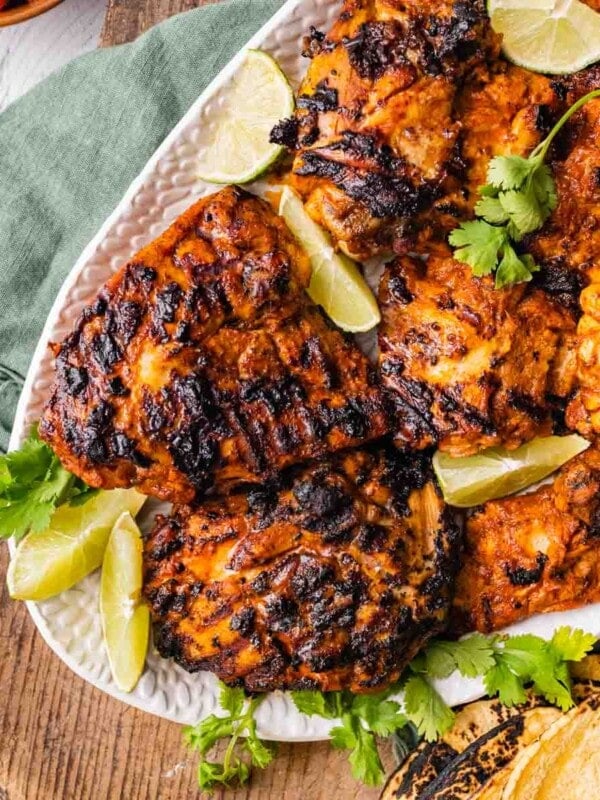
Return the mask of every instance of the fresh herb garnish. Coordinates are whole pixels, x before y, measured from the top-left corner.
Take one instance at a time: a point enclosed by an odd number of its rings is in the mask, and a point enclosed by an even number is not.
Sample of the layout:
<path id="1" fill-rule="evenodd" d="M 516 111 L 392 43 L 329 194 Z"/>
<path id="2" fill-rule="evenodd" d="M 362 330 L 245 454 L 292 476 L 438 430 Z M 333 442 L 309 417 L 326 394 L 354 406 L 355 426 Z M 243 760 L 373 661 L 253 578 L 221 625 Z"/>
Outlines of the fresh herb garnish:
<path id="1" fill-rule="evenodd" d="M 67 502 L 84 502 L 95 491 L 62 467 L 61 463 L 50 447 L 39 439 L 35 426 L 19 449 L 0 457 L 0 537 L 5 538 L 14 537 L 19 541 L 29 530 L 38 531 L 46 528 L 55 509 L 61 504 Z"/>
<path id="2" fill-rule="evenodd" d="M 413 726 L 426 740 L 433 741 L 452 727 L 455 716 L 432 684 L 432 680 L 445 678 L 456 671 L 468 678 L 482 677 L 489 696 L 498 696 L 503 704 L 510 706 L 525 702 L 527 688 L 564 710 L 573 706 L 568 663 L 582 660 L 593 647 L 596 636 L 562 626 L 549 641 L 530 634 L 514 636 L 474 634 L 460 641 L 434 640 L 409 666 L 400 683 L 376 694 L 355 695 L 347 691 L 337 692 L 299 691 L 290 693 L 300 713 L 340 721 L 329 733 L 333 747 L 347 750 L 353 776 L 367 785 L 376 786 L 383 782 L 384 772 L 375 737 L 388 737 Z M 223 763 L 201 761 L 198 771 L 199 787 L 211 791 L 218 783 L 229 785 L 234 781 L 247 782 L 251 766 L 264 767 L 272 760 L 272 752 L 257 738 L 253 714 L 262 697 L 253 698 L 246 703 L 243 690 L 223 687 L 220 699 L 221 706 L 229 715 L 225 717 L 211 716 L 198 725 L 184 732 L 186 743 L 204 756 L 220 738 L 231 737 Z M 245 731 L 248 737 L 240 746 L 250 755 L 249 762 L 233 755 L 236 744 Z M 403 706 L 394 696 L 403 695 Z"/>
<path id="3" fill-rule="evenodd" d="M 403 727 L 409 721 L 402 712 L 399 703 L 388 698 L 396 691 L 396 687 L 392 687 L 378 694 L 355 695 L 348 691 L 323 693 L 316 691 L 306 691 L 292 692 L 292 698 L 298 710 L 310 716 L 315 715 L 330 719 L 339 719 L 341 724 L 333 728 L 330 732 L 333 747 L 350 750 L 349 759 L 353 776 L 367 785 L 376 786 L 380 784 L 385 774 L 378 750 L 375 736 L 390 736 Z"/>
<path id="4" fill-rule="evenodd" d="M 221 738 L 230 738 L 228 745 L 221 763 L 201 758 L 198 768 L 198 784 L 201 790 L 210 792 L 219 784 L 229 786 L 233 783 L 245 784 L 249 778 L 252 766 L 264 769 L 271 761 L 274 753 L 257 737 L 254 713 L 266 695 L 257 696 L 247 700 L 242 689 L 228 687 L 222 683 L 219 699 L 221 708 L 228 714 L 220 717 L 213 714 L 198 724 L 184 729 L 184 740 L 188 747 L 199 752 L 203 758 Z M 247 758 L 242 758 L 240 752 L 246 754 Z"/>
<path id="5" fill-rule="evenodd" d="M 531 255 L 519 253 L 515 247 L 525 235 L 540 229 L 557 205 L 556 186 L 551 172 L 545 161 L 551 144 L 566 122 L 586 103 L 600 96 L 600 89 L 587 94 L 572 105 L 556 124 L 548 136 L 526 158 L 519 156 L 497 156 L 490 161 L 487 174 L 488 183 L 480 189 L 481 198 L 475 206 L 476 220 L 465 222 L 450 233 L 449 242 L 455 249 L 456 259 L 471 266 L 474 276 L 484 276 L 495 272 L 496 287 L 500 288 L 531 280 L 533 273 L 539 270 Z"/>

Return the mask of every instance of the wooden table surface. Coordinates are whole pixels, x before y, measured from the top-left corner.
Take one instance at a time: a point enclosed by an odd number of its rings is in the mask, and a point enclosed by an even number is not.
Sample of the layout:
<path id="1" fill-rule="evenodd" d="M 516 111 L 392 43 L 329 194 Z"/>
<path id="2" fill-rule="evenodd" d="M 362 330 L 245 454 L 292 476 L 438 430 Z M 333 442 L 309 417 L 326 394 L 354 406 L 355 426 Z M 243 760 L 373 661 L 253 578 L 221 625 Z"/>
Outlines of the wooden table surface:
<path id="1" fill-rule="evenodd" d="M 9 601 L 3 577 L 0 581 L 0 800 L 185 800 L 201 797 L 195 778 L 196 757 L 181 745 L 181 727 L 119 703 L 77 677 L 44 644 L 23 604 Z M 361 787 L 352 780 L 345 754 L 332 749 L 327 742 L 308 745 L 280 745 L 277 757 L 267 771 L 255 772 L 250 788 L 216 793 L 214 797 L 262 800 L 373 800 L 379 792 Z M 100 44 L 107 45 L 128 42 L 150 26 L 175 13 L 201 5 L 204 0 L 109 0 Z M 8 559 L 7 547 L 0 547 L 0 577 L 5 575 Z M 391 763 L 390 751 L 386 752 L 386 763 Z"/>

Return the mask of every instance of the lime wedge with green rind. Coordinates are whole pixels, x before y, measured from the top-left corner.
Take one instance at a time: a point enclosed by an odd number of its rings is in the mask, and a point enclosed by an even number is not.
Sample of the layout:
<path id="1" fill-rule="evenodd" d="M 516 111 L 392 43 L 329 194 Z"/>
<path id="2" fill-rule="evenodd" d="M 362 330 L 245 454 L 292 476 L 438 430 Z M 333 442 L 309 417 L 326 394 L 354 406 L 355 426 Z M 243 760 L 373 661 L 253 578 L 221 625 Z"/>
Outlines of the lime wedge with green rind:
<path id="1" fill-rule="evenodd" d="M 100 610 L 105 644 L 114 681 L 121 691 L 129 692 L 135 687 L 143 670 L 148 646 L 150 623 L 149 609 L 142 597 L 143 553 L 142 539 L 140 531 L 130 514 L 125 512 L 117 521 L 110 535 L 103 560 L 100 596 Z"/>
<path id="2" fill-rule="evenodd" d="M 210 183 L 229 184 L 242 184 L 250 182 L 262 174 L 279 158 L 284 148 L 269 141 L 270 132 L 276 123 L 292 114 L 294 110 L 294 98 L 293 91 L 286 77 L 274 59 L 269 55 L 259 50 L 249 50 L 230 82 L 221 93 L 220 103 L 212 112 L 209 139 L 199 156 L 197 171 L 200 178 Z"/>
<path id="3" fill-rule="evenodd" d="M 473 456 L 454 458 L 440 451 L 436 452 L 433 459 L 433 467 L 446 502 L 456 507 L 470 507 L 482 504 L 490 500 L 516 493 L 542 480 L 590 446 L 588 441 L 575 434 L 563 437 L 555 436 L 534 439 L 511 452 L 503 448 L 491 448 Z"/>
<path id="4" fill-rule="evenodd" d="M 600 14 L 579 0 L 488 0 L 488 11 L 493 29 L 503 36 L 503 52 L 507 59 L 520 66 L 536 72 L 552 74 L 567 74 L 576 72 L 600 60 Z"/>
<path id="5" fill-rule="evenodd" d="M 335 251 L 327 234 L 307 213 L 301 200 L 295 192 L 288 187 L 284 187 L 280 199 L 279 213 L 310 258 L 312 269 L 311 279 L 308 292 L 312 300 L 323 308 L 332 321 L 343 330 L 356 333 L 370 330 L 378 324 L 381 318 L 377 302 L 356 263 L 346 256 Z"/>
<path id="6" fill-rule="evenodd" d="M 147 498 L 133 489 L 118 489 L 111 491 L 102 491 L 94 495 L 82 505 L 62 505 L 54 513 L 48 528 L 39 532 L 31 532 L 20 542 L 10 563 L 7 575 L 7 583 L 10 596 L 14 599 L 40 601 L 54 596 L 70 588 L 101 565 L 110 533 L 117 519 L 126 511 L 135 516 Z"/>

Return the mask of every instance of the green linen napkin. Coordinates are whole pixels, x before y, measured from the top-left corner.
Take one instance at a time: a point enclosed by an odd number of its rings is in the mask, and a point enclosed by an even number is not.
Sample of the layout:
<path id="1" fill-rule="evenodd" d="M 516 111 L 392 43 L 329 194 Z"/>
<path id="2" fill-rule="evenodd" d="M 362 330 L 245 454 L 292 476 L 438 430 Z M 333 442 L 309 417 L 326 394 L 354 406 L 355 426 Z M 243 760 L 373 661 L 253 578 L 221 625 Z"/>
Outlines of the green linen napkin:
<path id="1" fill-rule="evenodd" d="M 283 0 L 230 0 L 176 16 L 151 30 L 132 44 L 95 51 L 69 64 L 0 114 L 0 448 L 6 449 L 17 400 L 34 349 L 55 296 L 76 259 L 163 139 L 219 70 L 281 5 Z"/>

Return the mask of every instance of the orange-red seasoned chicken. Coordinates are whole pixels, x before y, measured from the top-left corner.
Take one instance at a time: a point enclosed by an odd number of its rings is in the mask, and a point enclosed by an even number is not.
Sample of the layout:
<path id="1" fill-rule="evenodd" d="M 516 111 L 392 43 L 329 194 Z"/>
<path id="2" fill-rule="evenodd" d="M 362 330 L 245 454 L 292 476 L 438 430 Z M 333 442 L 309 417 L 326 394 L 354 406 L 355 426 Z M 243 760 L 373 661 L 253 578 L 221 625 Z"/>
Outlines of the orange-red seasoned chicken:
<path id="1" fill-rule="evenodd" d="M 561 426 L 566 409 L 566 424 L 588 435 L 600 432 L 600 393 L 597 388 L 600 371 L 600 313 L 597 309 L 598 282 L 593 266 L 600 258 L 600 190 L 597 139 L 600 132 L 600 100 L 589 103 L 564 130 L 551 151 L 550 166 L 557 183 L 559 205 L 542 230 L 526 238 L 522 246 L 533 254 L 540 269 L 529 286 L 497 291 L 490 282 L 472 277 L 470 268 L 450 260 L 445 242 L 450 229 L 472 214 L 490 159 L 499 154 L 527 155 L 546 134 L 557 117 L 579 97 L 600 83 L 600 70 L 593 69 L 575 76 L 553 80 L 499 61 L 487 70 L 480 69 L 463 87 L 454 105 L 462 126 L 459 141 L 464 167 L 459 187 L 439 199 L 425 216 L 417 237 L 407 243 L 407 249 L 430 256 L 427 265 L 407 256 L 387 266 L 379 293 L 384 320 L 380 333 L 382 379 L 395 398 L 397 439 L 401 445 L 412 447 L 434 444 L 455 455 L 468 454 L 491 445 L 514 446 L 551 430 L 554 418 Z M 575 334 L 581 300 L 584 315 Z"/>
<path id="2" fill-rule="evenodd" d="M 306 51 L 313 59 L 299 93 L 295 118 L 278 124 L 272 138 L 294 150 L 293 183 L 306 199 L 308 212 L 328 229 L 344 249 L 360 257 L 387 250 L 410 230 L 412 221 L 444 191 L 445 182 L 461 165 L 458 144 L 460 125 L 454 114 L 454 101 L 466 77 L 498 52 L 498 39 L 491 31 L 483 0 L 408 0 L 347 0 L 338 19 L 326 36 L 314 31 Z"/>
<path id="3" fill-rule="evenodd" d="M 196 509 L 178 508 L 170 518 L 159 518 L 144 547 L 144 590 L 156 624 L 155 641 L 160 652 L 190 670 L 211 670 L 226 682 L 244 686 L 249 691 L 295 688 L 364 692 L 384 686 L 397 679 L 405 666 L 429 638 L 444 628 L 458 556 L 458 532 L 433 483 L 428 459 L 422 456 L 402 457 L 396 450 L 373 448 L 350 452 L 282 475 L 277 483 L 201 503 Z"/>
<path id="4" fill-rule="evenodd" d="M 433 445 L 456 456 L 470 454 L 495 444 L 513 448 L 535 436 L 549 434 L 553 427 L 553 413 L 561 408 L 574 388 L 576 368 L 575 336 L 576 318 L 570 309 L 541 289 L 522 284 L 506 290 L 495 290 L 492 278 L 475 278 L 468 267 L 447 256 L 431 256 L 426 262 L 417 258 L 402 257 L 387 265 L 380 288 L 380 302 L 383 318 L 379 332 L 381 380 L 394 398 L 396 441 L 400 447 L 421 448 Z"/>
<path id="5" fill-rule="evenodd" d="M 489 502 L 475 512 L 467 522 L 465 550 L 454 603 L 454 630 L 459 633 L 474 629 L 487 633 L 537 613 L 562 610 L 600 601 L 600 451 L 591 449 L 564 466 L 552 484 L 525 495 Z"/>
<path id="6" fill-rule="evenodd" d="M 487 183 L 487 171 L 490 160 L 499 155 L 514 155 L 527 156 L 548 133 L 552 124 L 565 108 L 565 94 L 560 84 L 548 77 L 532 73 L 498 59 L 485 68 L 481 68 L 470 74 L 455 99 L 453 114 L 459 130 L 457 145 L 457 166 L 445 185 L 446 191 L 419 218 L 416 225 L 417 237 L 407 238 L 406 247 L 411 251 L 427 253 L 446 241 L 450 231 L 462 221 L 472 217 L 475 204 L 479 199 L 479 188 Z"/>
<path id="7" fill-rule="evenodd" d="M 558 206 L 542 230 L 527 238 L 525 245 L 541 265 L 556 264 L 585 276 L 589 269 L 600 262 L 600 146 L 600 98 L 589 102 L 575 115 L 564 129 L 552 150 L 550 166 L 554 176 L 559 200 Z M 566 78 L 558 86 L 564 97 L 564 106 L 569 107 L 578 99 L 590 91 L 600 88 L 600 66 Z"/>
<path id="8" fill-rule="evenodd" d="M 388 430 L 383 400 L 370 366 L 353 341 L 333 329 L 303 291 L 309 279 L 309 261 L 283 223 L 263 201 L 231 187 L 196 203 L 157 240 L 142 250 L 111 279 L 82 314 L 72 333 L 56 349 L 56 379 L 40 425 L 41 436 L 51 445 L 66 467 L 94 487 L 138 486 L 143 492 L 177 502 L 188 502 L 215 486 L 221 489 L 243 481 L 261 482 L 286 466 L 383 435 Z"/>

